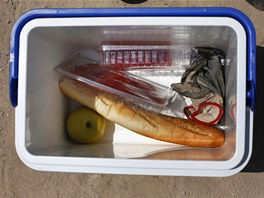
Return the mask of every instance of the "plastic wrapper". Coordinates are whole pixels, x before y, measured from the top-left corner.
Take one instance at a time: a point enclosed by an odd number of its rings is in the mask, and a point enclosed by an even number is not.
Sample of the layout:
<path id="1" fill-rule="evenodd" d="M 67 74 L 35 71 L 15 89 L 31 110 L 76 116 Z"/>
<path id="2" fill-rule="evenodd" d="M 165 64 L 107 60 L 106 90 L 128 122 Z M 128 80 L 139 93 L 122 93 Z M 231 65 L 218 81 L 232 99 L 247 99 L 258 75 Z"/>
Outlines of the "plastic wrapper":
<path id="1" fill-rule="evenodd" d="M 180 117 L 184 117 L 182 109 L 187 105 L 184 98 L 170 88 L 170 84 L 179 80 L 184 70 L 182 66 L 165 66 L 161 68 L 160 66 L 141 66 L 129 65 L 121 67 L 117 65 L 114 66 L 101 64 L 92 61 L 81 54 L 79 54 L 57 67 L 56 70 L 65 76 L 69 77 L 93 87 L 96 89 L 118 95 L 128 100 L 132 100 L 136 104 L 160 113 Z"/>

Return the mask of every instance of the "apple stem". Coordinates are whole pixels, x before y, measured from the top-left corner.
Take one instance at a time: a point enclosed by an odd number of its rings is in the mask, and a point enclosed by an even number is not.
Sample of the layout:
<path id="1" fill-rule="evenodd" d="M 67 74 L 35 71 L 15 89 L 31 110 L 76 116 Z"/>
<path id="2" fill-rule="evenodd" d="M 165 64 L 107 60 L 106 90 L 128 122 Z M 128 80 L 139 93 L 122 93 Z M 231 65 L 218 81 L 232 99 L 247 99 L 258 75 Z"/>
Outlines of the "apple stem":
<path id="1" fill-rule="evenodd" d="M 91 128 L 91 122 L 87 121 L 86 124 L 86 128 Z"/>

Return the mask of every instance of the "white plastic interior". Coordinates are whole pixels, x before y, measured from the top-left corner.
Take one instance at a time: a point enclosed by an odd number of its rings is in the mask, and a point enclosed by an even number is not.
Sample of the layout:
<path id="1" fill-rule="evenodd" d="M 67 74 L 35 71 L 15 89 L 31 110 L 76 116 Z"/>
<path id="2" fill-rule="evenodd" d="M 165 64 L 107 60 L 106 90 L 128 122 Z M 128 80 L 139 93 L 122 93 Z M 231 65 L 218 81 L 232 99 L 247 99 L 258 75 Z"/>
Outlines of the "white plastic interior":
<path id="1" fill-rule="evenodd" d="M 90 166 L 108 166 L 116 162 L 110 161 L 96 161 L 100 159 L 112 159 L 121 158 L 126 160 L 113 166 L 136 167 L 166 167 L 182 169 L 227 169 L 235 167 L 241 160 L 244 153 L 245 135 L 245 117 L 246 107 L 245 103 L 246 83 L 246 38 L 243 26 L 233 19 L 222 17 L 207 18 L 191 17 L 135 17 L 127 18 L 117 17 L 115 18 L 58 18 L 36 19 L 26 24 L 20 35 L 19 56 L 19 76 L 18 105 L 16 109 L 16 133 L 17 149 L 23 159 L 33 164 L 56 164 L 65 163 L 70 166 Z M 79 52 L 83 52 L 93 60 L 98 60 L 99 56 L 94 49 L 98 48 L 103 41 L 167 41 L 182 45 L 187 45 L 195 47 L 214 47 L 225 51 L 228 62 L 225 67 L 226 92 L 225 101 L 225 111 L 223 124 L 226 134 L 226 142 L 231 142 L 232 146 L 228 145 L 217 149 L 200 149 L 187 147 L 159 141 L 144 137 L 108 121 L 106 134 L 100 142 L 90 145 L 83 145 L 73 144 L 67 136 L 65 129 L 65 120 L 67 116 L 78 104 L 62 94 L 58 87 L 60 76 L 54 71 L 55 67 Z M 236 119 L 236 125 L 230 115 L 230 107 L 232 103 L 238 108 L 232 109 Z M 75 161 L 68 161 L 74 156 Z"/>

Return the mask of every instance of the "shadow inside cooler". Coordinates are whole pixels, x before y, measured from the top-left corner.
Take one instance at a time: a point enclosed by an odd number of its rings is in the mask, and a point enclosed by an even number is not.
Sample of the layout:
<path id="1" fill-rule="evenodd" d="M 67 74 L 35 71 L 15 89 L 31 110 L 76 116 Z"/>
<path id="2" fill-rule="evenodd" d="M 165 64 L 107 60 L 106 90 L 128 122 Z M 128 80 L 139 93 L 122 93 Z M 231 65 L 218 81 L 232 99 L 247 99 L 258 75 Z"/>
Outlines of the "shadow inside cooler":
<path id="1" fill-rule="evenodd" d="M 37 27 L 31 30 L 28 36 L 27 63 L 26 98 L 26 136 L 25 142 L 28 152 L 34 155 L 43 156 L 61 156 L 84 157 L 111 158 L 133 158 L 183 160 L 228 160 L 235 154 L 235 138 L 236 132 L 235 121 L 236 109 L 235 111 L 237 87 L 237 36 L 235 31 L 230 27 L 224 26 L 153 26 L 104 26 L 74 27 Z M 169 43 L 175 46 L 204 47 L 211 47 L 223 50 L 226 55 L 223 68 L 226 89 L 224 99 L 224 113 L 221 122 L 221 126 L 225 133 L 225 141 L 224 145 L 218 148 L 196 148 L 164 142 L 142 136 L 109 121 L 107 123 L 107 128 L 104 137 L 97 143 L 84 145 L 75 143 L 67 136 L 65 125 L 66 119 L 70 112 L 81 105 L 67 97 L 60 91 L 58 84 L 62 77 L 55 71 L 55 67 L 64 62 L 74 55 L 82 52 L 89 59 L 96 62 L 101 61 L 100 52 L 100 46 L 105 42 L 128 42 Z"/>

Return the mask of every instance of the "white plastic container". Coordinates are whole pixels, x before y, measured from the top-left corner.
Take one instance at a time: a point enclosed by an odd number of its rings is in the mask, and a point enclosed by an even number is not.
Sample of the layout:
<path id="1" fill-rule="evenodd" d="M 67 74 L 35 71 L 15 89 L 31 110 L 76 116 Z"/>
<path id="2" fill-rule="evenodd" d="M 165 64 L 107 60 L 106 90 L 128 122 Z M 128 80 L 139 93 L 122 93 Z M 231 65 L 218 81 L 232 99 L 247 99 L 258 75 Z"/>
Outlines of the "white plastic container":
<path id="1" fill-rule="evenodd" d="M 18 155 L 25 164 L 36 170 L 74 172 L 155 175 L 213 176 L 227 176 L 239 172 L 247 163 L 251 155 L 252 141 L 253 109 L 251 104 L 247 104 L 247 98 L 250 92 L 246 86 L 252 82 L 248 74 L 249 62 L 254 62 L 254 48 L 250 48 L 248 42 L 254 42 L 254 30 L 248 31 L 245 24 L 250 23 L 246 20 L 242 22 L 231 16 L 235 13 L 245 18 L 239 11 L 225 8 L 217 9 L 221 13 L 218 17 L 213 7 L 206 10 L 190 8 L 191 9 L 159 9 L 159 14 L 155 15 L 155 9 L 144 9 L 145 13 L 132 8 L 125 11 L 118 9 L 111 10 L 105 9 L 99 9 L 100 15 L 97 9 L 63 10 L 36 10 L 27 13 L 19 19 L 13 29 L 11 37 L 10 72 L 11 99 L 14 105 L 14 90 L 17 85 L 16 127 L 16 147 Z M 53 69 L 75 54 L 82 52 L 92 60 L 100 60 L 100 56 L 93 50 L 105 40 L 110 41 L 145 41 L 176 42 L 180 45 L 215 47 L 223 50 L 226 54 L 225 76 L 226 86 L 224 125 L 225 126 L 226 142 L 223 147 L 211 149 L 194 148 L 162 142 L 141 136 L 113 123 L 108 122 L 106 134 L 100 142 L 90 145 L 83 145 L 73 144 L 66 135 L 65 126 L 65 120 L 67 116 L 78 104 L 61 93 L 58 86 L 60 75 Z M 17 84 L 14 77 L 16 73 L 18 67 Z M 249 50 L 252 56 L 249 58 Z"/>

